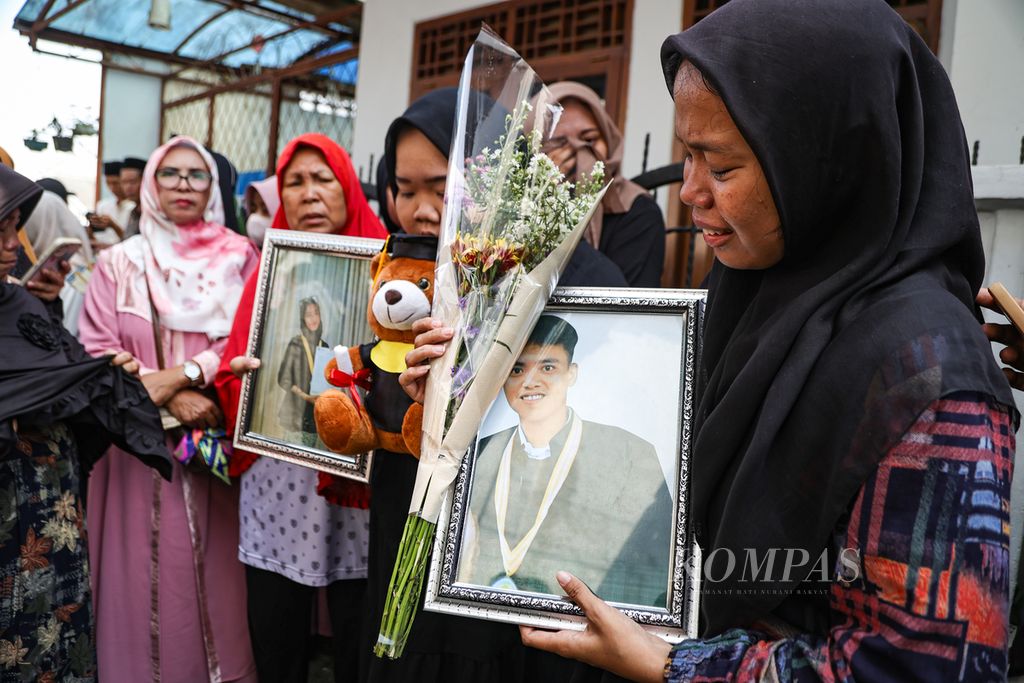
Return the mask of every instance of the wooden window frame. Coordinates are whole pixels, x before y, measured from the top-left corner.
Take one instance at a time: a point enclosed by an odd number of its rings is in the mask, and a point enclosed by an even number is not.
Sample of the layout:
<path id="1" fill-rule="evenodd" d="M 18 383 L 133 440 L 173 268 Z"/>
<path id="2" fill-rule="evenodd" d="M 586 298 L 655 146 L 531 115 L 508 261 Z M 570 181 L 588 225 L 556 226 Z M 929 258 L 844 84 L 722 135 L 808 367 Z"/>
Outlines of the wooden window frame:
<path id="1" fill-rule="evenodd" d="M 693 273 L 695 287 L 710 269 L 714 254 L 702 240 L 697 240 L 695 234 L 675 233 L 668 236 L 663 282 L 666 286 L 676 286 L 683 282 L 687 266 L 686 259 L 689 252 L 688 240 L 695 239 Z M 888 0 L 895 11 L 917 31 L 933 53 L 938 54 L 941 24 L 942 0 L 924 0 L 920 3 L 913 0 Z M 668 187 L 670 200 L 668 207 L 666 225 L 671 226 L 688 225 L 692 222 L 689 211 L 678 198 L 680 183 L 674 183 Z M 688 28 L 729 0 L 705 0 L 707 7 L 697 8 L 697 0 L 683 0 L 683 29 Z M 672 161 L 679 162 L 683 157 L 681 143 L 673 136 Z M 915 4 L 903 4 L 909 1 Z"/>
<path id="2" fill-rule="evenodd" d="M 409 90 L 410 101 L 434 89 L 458 85 L 460 69 L 439 75 L 420 77 L 417 72 L 422 54 L 427 48 L 423 42 L 423 36 L 431 30 L 442 30 L 455 24 L 487 21 L 496 32 L 518 51 L 527 53 L 530 64 L 542 79 L 549 83 L 569 78 L 604 75 L 605 79 L 605 105 L 620 129 L 624 129 L 630 53 L 632 44 L 634 0 L 604 0 L 610 4 L 622 4 L 622 18 L 621 41 L 616 45 L 586 49 L 573 53 L 537 57 L 528 55 L 529 45 L 525 51 L 515 35 L 522 23 L 520 14 L 529 8 L 545 4 L 547 0 L 508 0 L 419 22 L 414 26 L 413 61 Z M 570 40 L 572 33 L 564 33 L 554 40 Z M 473 41 L 464 37 L 466 51 Z"/>

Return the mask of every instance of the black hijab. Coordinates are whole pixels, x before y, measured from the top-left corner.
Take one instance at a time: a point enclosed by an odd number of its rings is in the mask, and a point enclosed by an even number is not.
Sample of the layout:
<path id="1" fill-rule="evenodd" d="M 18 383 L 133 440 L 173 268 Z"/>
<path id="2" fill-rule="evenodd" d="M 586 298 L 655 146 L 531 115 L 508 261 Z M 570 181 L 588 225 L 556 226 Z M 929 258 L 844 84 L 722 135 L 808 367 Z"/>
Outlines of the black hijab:
<path id="1" fill-rule="evenodd" d="M 237 233 L 241 232 L 238 219 L 235 190 L 237 185 L 238 175 L 236 168 L 223 154 L 212 150 L 208 150 L 217 165 L 218 179 L 224 210 L 225 226 Z"/>
<path id="2" fill-rule="evenodd" d="M 384 162 L 389 184 L 396 197 L 398 191 L 396 177 L 396 153 L 398 140 L 402 132 L 410 127 L 418 129 L 448 159 L 451 149 L 457 115 L 458 88 L 449 87 L 433 91 L 414 101 L 401 116 L 393 121 L 386 134 Z M 558 283 L 565 286 L 625 287 L 629 285 L 618 267 L 609 259 L 586 242 L 580 241 Z M 473 90 L 468 103 L 469 118 L 481 121 L 474 147 L 481 148 L 493 144 L 504 132 L 506 111 L 486 93 Z"/>
<path id="3" fill-rule="evenodd" d="M 386 159 L 381 157 L 376 170 L 376 199 L 378 203 L 378 215 L 389 233 L 394 234 L 402 231 L 401 226 L 393 219 L 392 219 L 388 210 L 388 191 L 390 188 L 390 183 Z"/>
<path id="4" fill-rule="evenodd" d="M 56 179 L 52 178 L 42 178 L 36 181 L 36 183 L 45 190 L 56 194 L 66 205 L 68 194 L 74 194 L 68 191 L 63 183 Z"/>
<path id="5" fill-rule="evenodd" d="M 43 194 L 43 188 L 0 162 L 0 220 L 6 217 L 18 207 L 22 209 L 17 228 L 22 229 Z M 19 278 L 28 272 L 32 264 L 24 248 L 19 246 L 17 253 L 17 262 L 10 275 Z"/>
<path id="6" fill-rule="evenodd" d="M 384 162 L 387 181 L 393 192 L 397 195 L 396 166 L 396 153 L 398 140 L 402 132 L 408 128 L 414 128 L 422 132 L 447 160 L 451 148 L 457 111 L 457 87 L 447 87 L 430 92 L 411 103 L 402 115 L 393 121 L 386 134 Z"/>
<path id="7" fill-rule="evenodd" d="M 981 332 L 974 297 L 982 282 L 984 261 L 964 133 L 950 83 L 941 65 L 911 28 L 881 0 L 825 0 L 811 4 L 780 0 L 733 0 L 690 29 L 665 40 L 661 59 L 670 91 L 681 62 L 691 61 L 721 98 L 764 170 L 781 220 L 786 252 L 781 264 L 762 271 L 736 271 L 715 262 L 710 278 L 698 385 L 699 399 L 692 465 L 692 518 L 706 558 L 719 549 L 729 549 L 740 567 L 751 548 L 763 559 L 769 549 L 798 549 L 817 559 L 858 491 L 884 455 L 932 401 L 956 391 L 974 390 L 1012 407 L 1011 393 Z M 813 567 L 810 562 L 786 581 L 738 584 L 738 571 L 703 597 L 704 634 L 712 635 L 774 613 L 808 630 L 820 632 L 824 598 L 804 598 L 792 593 Z M 719 553 L 710 576 L 721 578 L 728 553 Z"/>
<path id="8" fill-rule="evenodd" d="M 0 220 L 7 217 L 17 208 L 21 208 L 21 213 L 17 227 L 20 229 L 25 223 L 37 204 L 44 190 L 41 186 L 4 165 L 0 163 Z"/>

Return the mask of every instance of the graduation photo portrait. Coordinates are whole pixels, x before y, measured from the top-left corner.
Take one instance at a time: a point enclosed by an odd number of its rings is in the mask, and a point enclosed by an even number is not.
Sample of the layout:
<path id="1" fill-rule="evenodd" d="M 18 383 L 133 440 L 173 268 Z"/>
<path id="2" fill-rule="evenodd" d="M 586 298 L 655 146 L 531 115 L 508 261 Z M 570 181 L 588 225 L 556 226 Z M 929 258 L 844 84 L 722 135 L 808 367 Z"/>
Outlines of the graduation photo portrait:
<path id="1" fill-rule="evenodd" d="M 369 341 L 374 337 L 367 323 L 366 304 L 371 280 L 370 259 L 379 251 L 383 241 L 273 229 L 266 236 L 247 355 L 261 359 L 260 369 L 248 374 L 243 382 L 235 441 L 237 447 L 362 481 L 368 478 L 371 455 L 347 456 L 331 452 L 318 437 L 314 417 L 314 403 L 318 395 L 330 388 L 324 373 L 336 345 L 355 346 Z"/>
<path id="2" fill-rule="evenodd" d="M 603 599 L 622 608 L 641 623 L 672 631 L 686 631 L 691 587 L 677 569 L 679 557 L 687 555 L 686 512 L 686 467 L 692 400 L 692 375 L 702 292 L 638 290 L 614 292 L 583 289 L 559 290 L 539 319 L 486 416 L 460 474 L 452 504 L 442 514 L 440 525 L 449 529 L 441 552 L 434 551 L 438 582 L 433 595 L 428 587 L 427 608 L 443 611 L 476 610 L 479 617 L 544 626 L 561 614 L 575 618 L 554 576 L 560 570 L 572 571 Z"/>

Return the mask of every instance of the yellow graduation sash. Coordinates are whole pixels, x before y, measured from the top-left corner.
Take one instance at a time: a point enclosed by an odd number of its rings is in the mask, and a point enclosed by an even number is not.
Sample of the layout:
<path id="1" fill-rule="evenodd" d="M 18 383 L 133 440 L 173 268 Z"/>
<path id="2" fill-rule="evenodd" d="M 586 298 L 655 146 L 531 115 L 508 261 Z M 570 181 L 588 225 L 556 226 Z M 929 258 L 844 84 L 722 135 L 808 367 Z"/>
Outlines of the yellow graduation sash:
<path id="1" fill-rule="evenodd" d="M 301 339 L 304 347 L 307 360 L 311 374 L 313 373 L 314 369 L 314 360 L 312 351 L 310 346 L 307 340 L 303 334 L 299 334 Z"/>
<path id="2" fill-rule="evenodd" d="M 563 447 L 550 477 L 533 525 L 515 547 L 511 549 L 505 533 L 505 528 L 510 486 L 510 469 L 512 445 L 517 436 L 513 434 L 504 450 L 499 464 L 494 497 L 498 536 L 502 559 L 506 575 L 513 576 L 523 562 L 528 551 L 547 515 L 549 510 L 566 479 L 579 451 L 582 433 L 582 420 L 573 412 L 572 422 L 567 440 Z"/>

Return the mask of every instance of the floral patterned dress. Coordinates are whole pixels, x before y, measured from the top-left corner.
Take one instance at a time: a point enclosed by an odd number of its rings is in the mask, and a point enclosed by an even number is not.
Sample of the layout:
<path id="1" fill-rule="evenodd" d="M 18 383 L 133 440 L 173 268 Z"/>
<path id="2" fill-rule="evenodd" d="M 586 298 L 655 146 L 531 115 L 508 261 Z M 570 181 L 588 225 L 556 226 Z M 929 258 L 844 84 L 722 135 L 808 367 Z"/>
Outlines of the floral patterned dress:
<path id="1" fill-rule="evenodd" d="M 20 431 L 17 447 L 0 454 L 0 683 L 31 681 L 94 681 L 96 670 L 85 524 L 79 492 L 79 471 L 77 450 L 73 435 L 62 422 L 39 432 Z"/>

